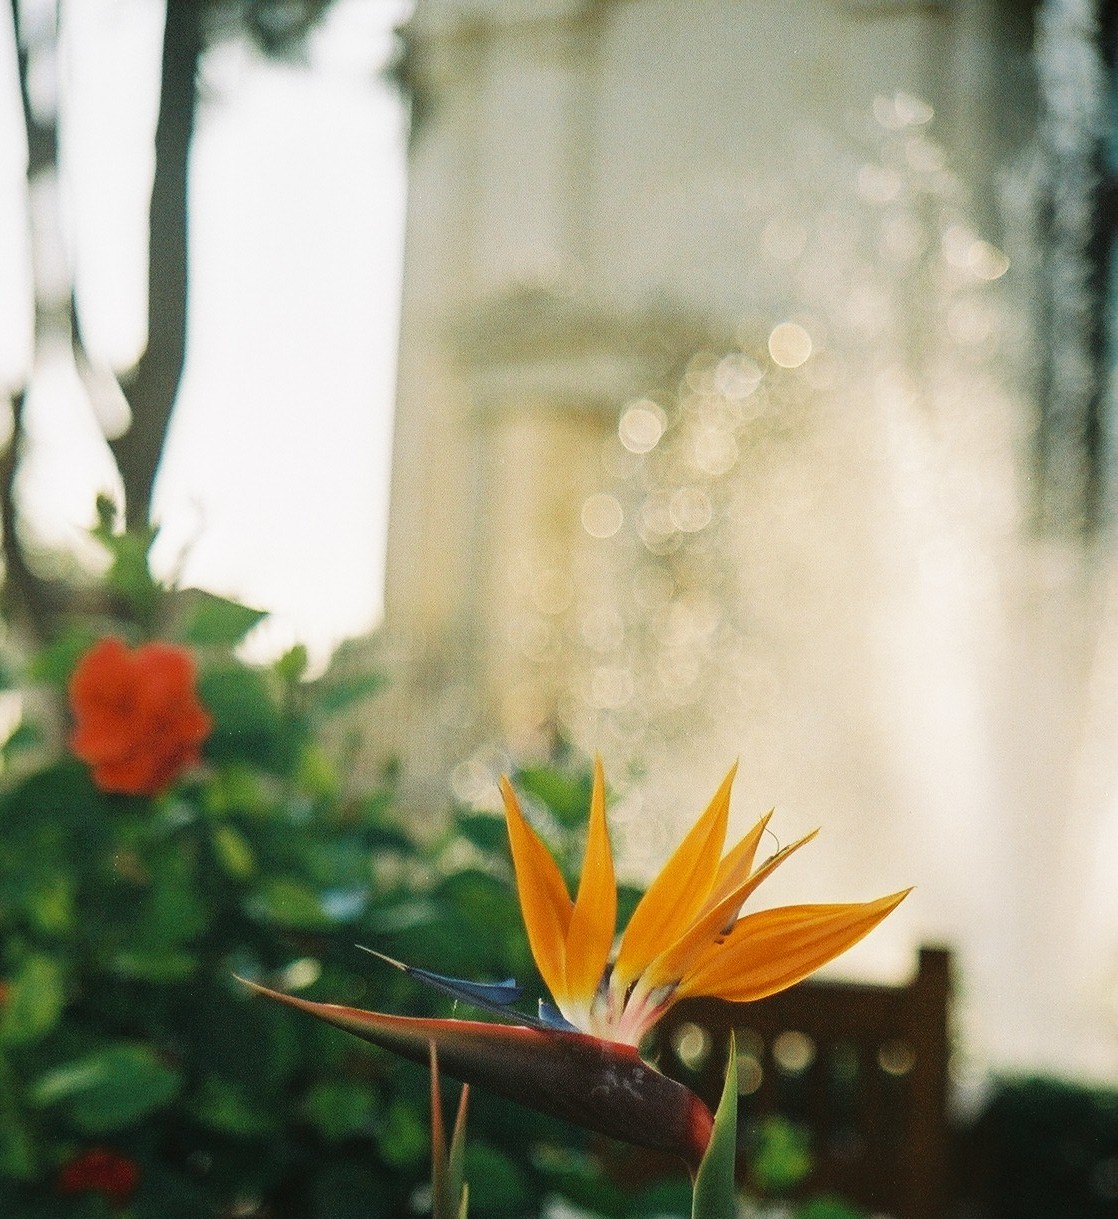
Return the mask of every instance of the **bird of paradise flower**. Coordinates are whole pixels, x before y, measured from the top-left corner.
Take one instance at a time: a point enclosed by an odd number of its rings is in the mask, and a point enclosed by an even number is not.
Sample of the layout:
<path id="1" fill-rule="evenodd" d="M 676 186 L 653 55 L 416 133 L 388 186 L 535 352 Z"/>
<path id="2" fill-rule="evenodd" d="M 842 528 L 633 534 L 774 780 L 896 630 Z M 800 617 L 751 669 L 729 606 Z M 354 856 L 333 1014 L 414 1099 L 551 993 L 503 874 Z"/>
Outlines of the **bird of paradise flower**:
<path id="1" fill-rule="evenodd" d="M 402 1017 L 309 1001 L 248 982 L 254 991 L 317 1017 L 415 1061 L 426 1062 L 433 1044 L 446 1073 L 611 1137 L 680 1156 L 695 1173 L 711 1140 L 714 1116 L 694 1092 L 656 1070 L 640 1056 L 639 1045 L 673 1005 L 684 998 L 704 996 L 745 1004 L 796 984 L 861 939 L 902 901 L 908 890 L 863 903 L 792 905 L 740 915 L 745 902 L 772 872 L 815 835 L 809 834 L 754 866 L 771 813 L 764 816 L 724 854 L 734 766 L 708 806 L 639 901 L 616 946 L 617 889 L 606 815 L 604 775 L 600 760 L 595 762 L 586 848 L 578 890 L 572 899 L 557 863 L 526 818 L 509 779 L 501 783 L 516 884 L 531 951 L 555 1005 L 541 1001 L 538 1018 L 513 1010 L 522 992 L 513 980 L 487 984 L 451 978 L 392 961 L 411 975 L 515 1023 Z"/>

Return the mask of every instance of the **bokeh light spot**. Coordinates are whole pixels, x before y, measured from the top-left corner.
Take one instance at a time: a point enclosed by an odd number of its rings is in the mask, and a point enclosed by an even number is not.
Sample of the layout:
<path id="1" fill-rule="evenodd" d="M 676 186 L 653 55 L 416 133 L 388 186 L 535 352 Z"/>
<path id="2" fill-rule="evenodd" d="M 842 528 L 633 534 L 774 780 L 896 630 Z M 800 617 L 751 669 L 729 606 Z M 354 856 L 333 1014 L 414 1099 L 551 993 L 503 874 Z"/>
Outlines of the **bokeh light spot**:
<path id="1" fill-rule="evenodd" d="M 646 399 L 631 404 L 622 414 L 619 424 L 618 432 L 621 443 L 632 453 L 646 453 L 656 446 L 664 432 L 666 425 L 666 419 L 663 410 L 655 403 Z"/>
<path id="2" fill-rule="evenodd" d="M 774 362 L 780 366 L 789 369 L 798 367 L 805 363 L 812 354 L 813 346 L 812 339 L 804 327 L 794 322 L 785 322 L 777 325 L 771 332 L 768 342 L 769 353 Z"/>
<path id="3" fill-rule="evenodd" d="M 620 502 L 611 494 L 597 493 L 588 497 L 583 503 L 581 517 L 583 527 L 590 536 L 601 539 L 612 537 L 620 530 L 624 521 L 624 514 Z"/>
<path id="4" fill-rule="evenodd" d="M 669 504 L 669 515 L 671 523 L 675 528 L 685 533 L 698 532 L 709 524 L 713 515 L 713 506 L 709 494 L 700 488 L 690 487 L 681 487 L 672 494 Z"/>

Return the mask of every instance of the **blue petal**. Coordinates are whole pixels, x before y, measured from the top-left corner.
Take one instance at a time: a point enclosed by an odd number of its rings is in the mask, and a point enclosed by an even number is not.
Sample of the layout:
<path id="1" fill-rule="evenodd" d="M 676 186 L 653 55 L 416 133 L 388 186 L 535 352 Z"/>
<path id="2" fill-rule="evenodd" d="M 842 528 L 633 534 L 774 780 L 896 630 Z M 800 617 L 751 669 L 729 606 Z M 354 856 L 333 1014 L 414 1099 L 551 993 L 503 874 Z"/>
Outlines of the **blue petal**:
<path id="1" fill-rule="evenodd" d="M 403 963 L 362 945 L 357 945 L 363 950 L 394 966 L 403 972 L 455 998 L 486 1010 L 503 1012 L 523 996 L 523 988 L 512 978 L 492 983 L 480 983 L 449 977 Z"/>
<path id="2" fill-rule="evenodd" d="M 576 1032 L 580 1030 L 563 1016 L 559 1009 L 551 1002 L 542 998 L 538 1001 L 539 1025 L 545 1028 Z"/>

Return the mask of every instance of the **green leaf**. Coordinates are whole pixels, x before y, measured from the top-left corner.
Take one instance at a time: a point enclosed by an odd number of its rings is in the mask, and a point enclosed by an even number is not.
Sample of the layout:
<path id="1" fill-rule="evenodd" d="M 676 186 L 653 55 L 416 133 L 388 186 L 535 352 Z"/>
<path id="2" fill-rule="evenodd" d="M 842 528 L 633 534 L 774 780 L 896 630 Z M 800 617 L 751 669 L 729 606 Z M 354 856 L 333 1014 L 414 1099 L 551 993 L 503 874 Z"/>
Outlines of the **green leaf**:
<path id="1" fill-rule="evenodd" d="M 32 1177 L 36 1170 L 36 1160 L 34 1143 L 28 1131 L 19 1120 L 19 1116 L 14 1107 L 0 1114 L 0 1179 L 7 1178 L 25 1180 Z"/>
<path id="2" fill-rule="evenodd" d="M 380 672 L 339 675 L 321 679 L 316 686 L 315 708 L 322 717 L 331 716 L 359 702 L 372 697 L 384 687 L 386 679 Z"/>
<path id="3" fill-rule="evenodd" d="M 63 835 L 68 848 L 88 859 L 91 839 L 103 836 L 107 821 L 106 812 L 123 806 L 128 798 L 107 796 L 93 786 L 86 766 L 71 758 L 65 757 L 31 773 L 0 797 L 0 819 L 9 835 L 16 831 L 33 833 L 42 842 L 44 835 Z"/>
<path id="4" fill-rule="evenodd" d="M 232 647 L 240 643 L 249 632 L 268 615 L 264 612 L 204 591 L 191 590 L 189 594 L 191 605 L 181 633 L 183 641 L 194 646 L 221 646 Z"/>
<path id="5" fill-rule="evenodd" d="M 696 1175 L 693 1198 L 692 1219 L 736 1219 L 737 1213 L 735 1174 L 737 1123 L 737 1058 L 734 1038 L 731 1034 L 726 1076 L 722 1095 L 715 1118 L 711 1140 Z"/>
<path id="6" fill-rule="evenodd" d="M 306 646 L 298 643 L 282 655 L 274 664 L 274 669 L 277 675 L 286 683 L 295 683 L 301 680 L 305 673 L 309 662 L 309 655 Z"/>
<path id="7" fill-rule="evenodd" d="M 91 625 L 84 623 L 71 629 L 39 650 L 28 663 L 28 677 L 34 683 L 41 683 L 64 688 L 82 655 L 101 637 L 101 633 L 93 629 Z"/>
<path id="8" fill-rule="evenodd" d="M 264 881 L 259 888 L 246 902 L 246 909 L 251 916 L 261 921 L 301 930 L 322 930 L 334 925 L 335 921 L 326 910 L 318 895 L 305 884 L 287 877 L 276 877 Z"/>
<path id="9" fill-rule="evenodd" d="M 367 1085 L 346 1080 L 325 1080 L 312 1085 L 304 1101 L 304 1111 L 308 1120 L 326 1141 L 337 1142 L 367 1135 L 373 1126 L 379 1103 L 376 1091 Z"/>
<path id="10" fill-rule="evenodd" d="M 110 566 L 104 577 L 105 586 L 123 600 L 139 624 L 149 626 L 153 619 L 155 607 L 165 590 L 152 576 L 149 565 L 149 553 L 158 533 L 157 528 L 151 526 L 133 527 L 121 532 L 114 532 L 114 522 L 103 514 L 100 523 L 93 531 L 93 536 L 105 546 L 111 558 Z"/>
<path id="11" fill-rule="evenodd" d="M 282 719 L 272 691 L 263 674 L 243 666 L 231 664 L 202 672 L 198 683 L 200 700 L 214 718 L 214 732 L 206 747 L 207 755 L 221 762 L 237 759 L 267 765 L 276 761 L 280 754 Z"/>
<path id="12" fill-rule="evenodd" d="M 806 1179 L 813 1167 L 810 1146 L 810 1133 L 807 1128 L 780 1115 L 772 1115 L 762 1121 L 757 1132 L 757 1145 L 750 1164 L 751 1175 L 758 1187 L 766 1196 L 783 1195 L 794 1189 Z"/>
<path id="13" fill-rule="evenodd" d="M 202 702 L 215 719 L 215 731 L 236 735 L 273 732 L 279 727 L 280 715 L 268 684 L 259 672 L 240 665 L 228 665 L 204 671 L 199 680 L 199 691 Z"/>
<path id="14" fill-rule="evenodd" d="M 239 1086 L 215 1076 L 208 1076 L 203 1082 L 199 1092 L 187 1105 L 188 1111 L 204 1125 L 220 1133 L 241 1137 L 261 1136 L 274 1134 L 278 1128 L 278 1121 L 268 1110 Z"/>
<path id="15" fill-rule="evenodd" d="M 0 1017 L 0 1040 L 9 1045 L 23 1045 L 39 1040 L 55 1027 L 63 1009 L 65 998 L 65 978 L 61 962 L 43 953 L 34 953 L 23 960 L 10 981 L 8 996 Z"/>
<path id="16" fill-rule="evenodd" d="M 216 827 L 213 833 L 212 842 L 215 857 L 222 868 L 228 875 L 237 880 L 247 880 L 256 872 L 256 858 L 251 846 L 242 833 L 229 823 L 222 823 Z"/>
<path id="17" fill-rule="evenodd" d="M 312 741 L 306 744 L 299 753 L 295 777 L 296 781 L 309 795 L 325 800 L 335 797 L 341 786 L 339 775 L 328 753 L 319 745 Z"/>
<path id="18" fill-rule="evenodd" d="M 423 1163 L 428 1153 L 429 1131 L 415 1108 L 402 1097 L 398 1097 L 389 1107 L 386 1114 L 381 1114 L 383 1124 L 378 1132 L 379 1151 L 387 1164 L 399 1169 L 413 1170 Z"/>
<path id="19" fill-rule="evenodd" d="M 133 946 L 143 949 L 162 950 L 193 945 L 204 933 L 215 913 L 205 902 L 205 895 L 196 886 L 187 858 L 179 855 L 154 859 L 151 869 L 151 885 L 142 903 L 137 906 Z"/>
<path id="20" fill-rule="evenodd" d="M 247 765 L 238 762 L 219 768 L 202 793 L 206 811 L 221 816 L 237 813 L 245 813 L 257 817 L 265 817 L 273 807 L 274 803 L 262 774 Z"/>
<path id="21" fill-rule="evenodd" d="M 29 1090 L 30 1100 L 39 1107 L 62 1106 L 72 1124 L 85 1134 L 100 1135 L 122 1130 L 170 1103 L 181 1089 L 180 1074 L 161 1061 L 150 1047 L 140 1044 L 119 1044 L 104 1048 L 58 1066 L 37 1079 Z"/>
<path id="22" fill-rule="evenodd" d="M 541 766 L 519 769 L 515 776 L 515 785 L 526 793 L 533 795 L 543 803 L 562 824 L 568 827 L 582 826 L 586 819 L 591 790 L 591 778 L 589 770 L 569 773 L 552 766 Z"/>
<path id="23" fill-rule="evenodd" d="M 55 936 L 67 933 L 73 928 L 74 918 L 73 879 L 65 873 L 54 872 L 37 878 L 28 893 L 26 900 L 26 911 L 33 925 L 47 936 Z"/>
<path id="24" fill-rule="evenodd" d="M 173 983 L 186 980 L 195 974 L 199 967 L 199 959 L 194 955 L 181 949 L 169 948 L 139 948 L 130 950 L 122 950 L 114 955 L 108 963 L 109 969 L 119 976 L 159 984 Z"/>
<path id="25" fill-rule="evenodd" d="M 465 1149 L 465 1175 L 470 1183 L 469 1200 L 479 1213 L 517 1214 L 523 1199 L 529 1195 L 528 1184 L 522 1169 L 510 1156 L 490 1145 L 480 1142 L 473 1142 Z"/>
<path id="26" fill-rule="evenodd" d="M 35 1176 L 37 1168 L 37 1158 L 35 1142 L 25 1120 L 25 1114 L 17 1098 L 13 1075 L 4 1059 L 0 1056 L 0 1180 L 24 1180 Z M 0 1203 L 0 1212 L 4 1209 Z"/>
<path id="27" fill-rule="evenodd" d="M 508 833 L 504 818 L 494 814 L 484 813 L 463 813 L 457 818 L 455 824 L 460 834 L 486 854 L 501 857 L 508 849 Z"/>

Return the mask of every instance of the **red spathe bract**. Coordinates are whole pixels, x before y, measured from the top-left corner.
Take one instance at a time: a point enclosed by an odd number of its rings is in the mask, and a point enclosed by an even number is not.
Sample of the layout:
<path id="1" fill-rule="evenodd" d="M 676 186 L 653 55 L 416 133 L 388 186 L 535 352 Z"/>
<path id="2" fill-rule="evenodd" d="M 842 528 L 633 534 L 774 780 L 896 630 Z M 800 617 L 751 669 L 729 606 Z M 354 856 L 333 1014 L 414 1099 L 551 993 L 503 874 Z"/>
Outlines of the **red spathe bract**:
<path id="1" fill-rule="evenodd" d="M 680 1157 L 694 1173 L 711 1138 L 713 1115 L 693 1091 L 645 1063 L 634 1048 L 577 1032 L 464 1020 L 396 1016 L 303 999 L 242 979 L 256 993 L 304 1012 L 415 1062 L 428 1062 L 432 1046 L 445 1073 L 519 1103 L 616 1139 Z"/>
<path id="2" fill-rule="evenodd" d="M 200 761 L 201 747 L 212 730 L 212 719 L 197 698 L 195 666 L 190 653 L 175 645 L 155 641 L 130 650 L 119 638 L 111 637 L 100 640 L 83 655 L 70 680 L 69 694 L 75 725 L 70 744 L 75 755 L 90 766 L 94 783 L 104 791 L 153 797 L 163 792 L 187 769 Z"/>

